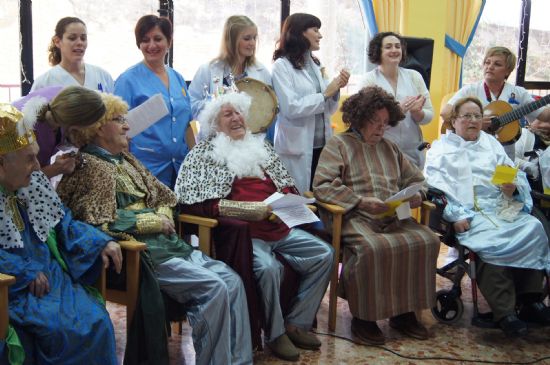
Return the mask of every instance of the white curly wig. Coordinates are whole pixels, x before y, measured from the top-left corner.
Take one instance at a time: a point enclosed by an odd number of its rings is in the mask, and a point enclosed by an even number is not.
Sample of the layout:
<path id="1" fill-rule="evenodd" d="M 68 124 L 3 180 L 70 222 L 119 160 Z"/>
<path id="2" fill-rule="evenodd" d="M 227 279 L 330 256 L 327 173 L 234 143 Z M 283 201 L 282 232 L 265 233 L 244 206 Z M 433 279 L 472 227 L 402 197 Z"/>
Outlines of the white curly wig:
<path id="1" fill-rule="evenodd" d="M 199 115 L 198 119 L 200 124 L 200 139 L 205 139 L 216 134 L 218 130 L 218 117 L 222 107 L 223 106 L 228 104 L 234 107 L 244 118 L 246 123 L 252 99 L 249 95 L 243 92 L 238 93 L 230 93 L 224 94 L 206 103 L 205 107 Z"/>

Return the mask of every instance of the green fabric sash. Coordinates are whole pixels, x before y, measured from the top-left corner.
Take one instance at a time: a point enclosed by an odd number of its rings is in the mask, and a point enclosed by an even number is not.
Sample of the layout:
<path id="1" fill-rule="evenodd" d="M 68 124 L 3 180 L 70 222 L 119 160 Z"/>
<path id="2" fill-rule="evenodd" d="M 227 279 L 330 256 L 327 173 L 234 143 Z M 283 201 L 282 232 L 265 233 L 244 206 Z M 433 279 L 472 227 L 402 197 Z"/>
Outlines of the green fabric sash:
<path id="1" fill-rule="evenodd" d="M 57 235 L 55 230 L 51 229 L 48 237 L 46 243 L 54 259 L 57 261 L 64 271 L 68 273 L 68 268 L 66 264 L 59 251 L 57 244 Z M 103 305 L 105 305 L 105 301 L 100 292 L 96 287 L 89 285 L 82 285 L 88 294 L 95 298 Z"/>
<path id="2" fill-rule="evenodd" d="M 25 353 L 23 347 L 17 334 L 13 327 L 9 325 L 6 339 L 6 343 L 8 351 L 8 361 L 10 365 L 23 365 L 25 358 Z"/>

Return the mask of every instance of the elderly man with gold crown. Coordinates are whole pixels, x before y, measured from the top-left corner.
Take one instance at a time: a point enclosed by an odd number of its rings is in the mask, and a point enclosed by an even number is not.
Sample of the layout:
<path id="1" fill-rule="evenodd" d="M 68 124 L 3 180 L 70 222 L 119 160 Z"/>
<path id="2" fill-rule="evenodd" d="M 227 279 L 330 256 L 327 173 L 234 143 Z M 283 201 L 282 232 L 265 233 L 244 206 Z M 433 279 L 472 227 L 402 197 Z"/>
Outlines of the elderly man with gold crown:
<path id="1" fill-rule="evenodd" d="M 263 135 L 253 135 L 247 126 L 246 120 L 252 100 L 246 93 L 228 92 L 210 101 L 199 117 L 202 136 L 207 138 L 194 147 L 183 162 L 176 182 L 175 191 L 185 211 L 212 217 L 233 217 L 248 222 L 252 242 L 253 260 L 252 267 L 262 302 L 266 327 L 264 335 L 267 345 L 276 356 L 289 361 L 298 361 L 299 353 L 296 347 L 313 350 L 319 349 L 320 341 L 309 332 L 328 283 L 334 256 L 332 247 L 318 238 L 299 228 L 290 228 L 278 219 L 271 219 L 271 208 L 263 201 L 277 191 L 284 194 L 297 191 L 293 180 L 270 144 L 264 140 Z M 280 305 L 280 285 L 282 278 L 282 265 L 274 258 L 278 252 L 300 276 L 298 292 L 291 305 L 290 312 L 284 317 Z"/>
<path id="2" fill-rule="evenodd" d="M 14 363 L 47 364 L 117 364 L 113 327 L 103 301 L 98 292 L 91 287 L 98 277 L 102 266 L 108 266 L 110 258 L 119 272 L 122 264 L 122 256 L 119 245 L 107 235 L 93 227 L 73 219 L 70 211 L 65 208 L 46 177 L 39 169 L 37 158 L 38 150 L 32 124 L 15 108 L 6 104 L 0 104 L 0 272 L 14 276 L 17 282 L 9 288 L 9 315 L 11 324 L 6 343 L 0 343 L 0 363 L 7 361 Z"/>

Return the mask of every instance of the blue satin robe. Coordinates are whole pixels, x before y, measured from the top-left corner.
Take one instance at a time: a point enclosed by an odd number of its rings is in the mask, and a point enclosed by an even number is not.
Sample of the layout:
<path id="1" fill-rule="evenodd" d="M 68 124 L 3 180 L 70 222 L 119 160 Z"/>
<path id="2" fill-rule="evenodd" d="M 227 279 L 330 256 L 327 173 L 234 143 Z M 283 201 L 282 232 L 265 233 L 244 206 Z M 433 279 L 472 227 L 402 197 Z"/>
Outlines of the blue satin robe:
<path id="1" fill-rule="evenodd" d="M 117 364 L 114 333 L 112 324 L 105 306 L 87 292 L 81 284 L 88 285 L 95 283 L 100 272 L 102 264 L 100 253 L 106 244 L 111 238 L 93 227 L 73 219 L 70 211 L 66 210 L 64 218 L 55 227 L 59 250 L 68 268 L 68 273 L 63 270 L 60 265 L 51 255 L 47 245 L 39 240 L 31 226 L 24 211 L 20 211 L 25 222 L 25 230 L 21 233 L 24 243 L 24 248 L 8 249 L 0 249 L 0 272 L 16 277 L 16 283 L 9 288 L 9 309 L 10 323 L 16 330 L 25 350 L 25 364 Z M 49 293 L 39 298 L 30 293 L 28 286 L 40 271 L 47 276 L 50 287 Z M 0 353 L 0 364 L 4 358 L 4 354 Z"/>

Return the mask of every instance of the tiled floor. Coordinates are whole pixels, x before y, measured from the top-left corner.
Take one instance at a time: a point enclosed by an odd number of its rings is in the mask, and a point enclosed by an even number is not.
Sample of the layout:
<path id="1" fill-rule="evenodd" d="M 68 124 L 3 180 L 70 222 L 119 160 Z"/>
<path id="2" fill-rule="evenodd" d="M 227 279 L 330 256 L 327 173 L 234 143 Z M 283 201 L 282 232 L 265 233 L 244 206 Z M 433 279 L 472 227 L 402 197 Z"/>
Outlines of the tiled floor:
<path id="1" fill-rule="evenodd" d="M 328 296 L 325 296 L 317 317 L 319 322 L 317 331 L 322 342 L 321 351 L 302 351 L 299 364 L 444 364 L 491 363 L 495 364 L 512 363 L 531 363 L 538 359 L 543 359 L 536 364 L 550 364 L 550 328 L 532 328 L 527 338 L 518 340 L 506 338 L 500 330 L 479 329 L 470 325 L 472 309 L 469 280 L 465 278 L 463 282 L 463 300 L 465 309 L 462 319 L 453 325 L 447 325 L 437 322 L 430 311 L 424 311 L 421 316 L 423 322 L 431 332 L 431 338 L 425 341 L 412 340 L 402 335 L 389 327 L 387 321 L 379 321 L 379 325 L 388 339 L 384 347 L 354 344 L 350 329 L 351 316 L 346 301 L 339 299 L 337 325 L 336 331 L 331 335 L 327 330 Z M 194 364 L 194 355 L 189 326 L 184 324 L 182 336 L 178 335 L 174 324 L 173 334 L 169 341 L 170 364 Z M 125 342 L 125 307 L 109 303 L 108 308 L 115 326 L 119 359 L 123 358 Z M 284 364 L 285 362 L 274 357 L 267 351 L 255 353 L 254 364 Z M 451 287 L 448 280 L 439 277 L 437 283 L 438 289 Z M 482 301 L 479 306 L 482 311 L 487 310 L 486 304 Z M 446 250 L 443 246 L 440 259 L 444 256 Z"/>

